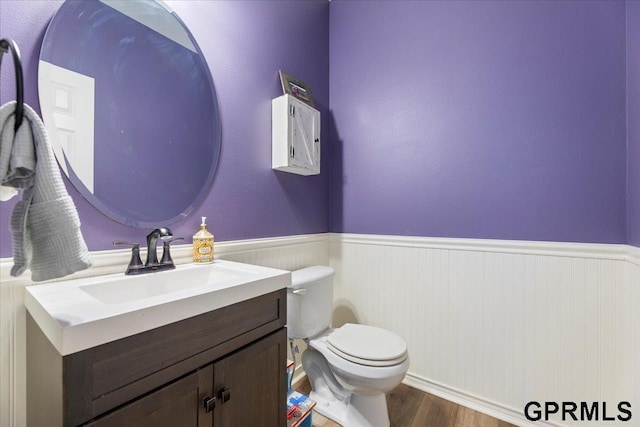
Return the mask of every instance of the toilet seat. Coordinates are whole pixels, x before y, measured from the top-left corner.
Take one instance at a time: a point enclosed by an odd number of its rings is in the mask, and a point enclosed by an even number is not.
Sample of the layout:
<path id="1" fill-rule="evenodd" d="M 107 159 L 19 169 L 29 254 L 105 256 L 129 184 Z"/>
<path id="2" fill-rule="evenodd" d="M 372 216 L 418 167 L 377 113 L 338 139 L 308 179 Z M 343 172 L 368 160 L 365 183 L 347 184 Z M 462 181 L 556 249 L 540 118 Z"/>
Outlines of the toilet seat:
<path id="1" fill-rule="evenodd" d="M 350 378 L 350 381 L 358 381 L 371 384 L 371 381 L 385 381 L 398 375 L 403 376 L 407 372 L 409 365 L 409 357 L 408 353 L 400 363 L 387 366 L 376 366 L 366 365 L 370 362 L 366 360 L 360 360 L 366 363 L 359 363 L 353 362 L 339 355 L 334 351 L 329 348 L 327 341 L 328 337 L 338 330 L 328 329 L 325 332 L 309 340 L 308 344 L 310 348 L 319 351 L 325 358 L 331 367 L 332 372 L 340 376 Z"/>
<path id="2" fill-rule="evenodd" d="M 380 328 L 366 325 L 352 324 L 347 323 L 340 328 L 335 330 L 327 337 L 326 344 L 329 350 L 343 359 L 362 365 L 376 367 L 382 367 L 396 365 L 404 361 L 407 357 L 407 347 L 405 341 L 398 335 L 390 331 Z"/>

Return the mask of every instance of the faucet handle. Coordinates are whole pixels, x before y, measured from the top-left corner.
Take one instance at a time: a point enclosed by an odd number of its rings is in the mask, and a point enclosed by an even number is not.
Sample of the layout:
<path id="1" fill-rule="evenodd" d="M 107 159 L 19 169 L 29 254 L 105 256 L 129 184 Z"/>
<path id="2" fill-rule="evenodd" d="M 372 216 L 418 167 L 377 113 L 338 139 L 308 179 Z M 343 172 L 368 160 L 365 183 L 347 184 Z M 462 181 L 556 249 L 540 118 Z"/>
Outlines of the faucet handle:
<path id="1" fill-rule="evenodd" d="M 129 264 L 125 273 L 127 275 L 131 274 L 135 274 L 140 269 L 144 267 L 144 265 L 141 260 L 140 255 L 139 248 L 139 244 L 130 242 L 122 241 L 114 241 L 113 244 L 115 246 L 131 246 L 132 248 L 131 258 Z"/>
<path id="2" fill-rule="evenodd" d="M 182 237 L 173 237 L 166 240 L 163 240 L 163 253 L 162 258 L 160 264 L 167 265 L 172 265 L 174 264 L 170 254 L 170 244 L 176 241 L 180 240 L 184 240 L 184 238 Z"/>
<path id="3" fill-rule="evenodd" d="M 139 243 L 130 242 L 122 241 L 114 241 L 112 242 L 113 246 L 119 246 L 123 245 L 132 246 L 132 247 L 137 246 L 139 247 Z"/>
<path id="4" fill-rule="evenodd" d="M 172 237 L 165 240 L 163 238 L 163 242 L 167 244 L 171 244 L 172 242 L 180 240 L 184 240 L 184 237 Z"/>

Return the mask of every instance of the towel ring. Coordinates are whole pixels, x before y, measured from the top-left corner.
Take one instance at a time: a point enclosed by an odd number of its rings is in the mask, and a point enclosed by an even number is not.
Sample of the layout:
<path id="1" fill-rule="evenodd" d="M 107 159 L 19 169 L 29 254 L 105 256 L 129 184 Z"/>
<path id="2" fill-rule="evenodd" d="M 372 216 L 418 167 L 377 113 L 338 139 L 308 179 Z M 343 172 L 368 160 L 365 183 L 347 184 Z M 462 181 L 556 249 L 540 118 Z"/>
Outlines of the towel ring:
<path id="1" fill-rule="evenodd" d="M 19 49 L 14 40 L 5 38 L 6 39 L 0 39 L 0 67 L 1 65 L 3 54 L 11 50 L 13 56 L 17 89 L 16 90 L 17 95 L 16 118 L 14 129 L 16 132 L 22 123 L 24 115 L 24 96 L 23 73 Z"/>

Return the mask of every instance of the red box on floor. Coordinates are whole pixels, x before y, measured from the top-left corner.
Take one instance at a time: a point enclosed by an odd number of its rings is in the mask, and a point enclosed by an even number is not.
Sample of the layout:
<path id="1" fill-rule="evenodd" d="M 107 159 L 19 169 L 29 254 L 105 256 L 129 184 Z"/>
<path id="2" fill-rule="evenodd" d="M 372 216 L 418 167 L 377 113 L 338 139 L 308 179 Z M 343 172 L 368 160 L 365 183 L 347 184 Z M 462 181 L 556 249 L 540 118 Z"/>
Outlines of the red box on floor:
<path id="1" fill-rule="evenodd" d="M 291 391 L 288 396 L 287 403 L 287 427 L 312 427 L 312 410 L 316 403 L 304 395 L 295 391 Z"/>

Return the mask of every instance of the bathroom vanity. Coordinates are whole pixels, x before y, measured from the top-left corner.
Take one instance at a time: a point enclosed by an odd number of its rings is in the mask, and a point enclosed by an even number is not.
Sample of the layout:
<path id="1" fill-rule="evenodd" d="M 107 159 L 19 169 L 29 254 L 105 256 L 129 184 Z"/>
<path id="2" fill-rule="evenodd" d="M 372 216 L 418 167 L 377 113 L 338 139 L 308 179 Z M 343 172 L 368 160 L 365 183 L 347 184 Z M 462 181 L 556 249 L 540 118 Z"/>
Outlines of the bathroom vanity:
<path id="1" fill-rule="evenodd" d="M 181 266 L 175 271 L 148 275 L 143 281 L 118 275 L 109 280 L 94 278 L 28 287 L 25 297 L 27 309 L 27 421 L 29 426 L 212 426 L 286 426 L 286 286 L 290 284 L 290 272 L 224 261 L 217 261 L 211 266 Z M 117 295 L 118 287 L 127 284 L 131 289 L 134 301 L 123 301 Z M 183 282 L 184 287 L 168 288 L 163 285 L 176 280 Z M 202 286 L 189 286 L 193 280 L 201 280 Z M 103 290 L 95 291 L 101 287 L 114 289 L 111 294 Z M 169 290 L 160 294 L 156 287 Z"/>

